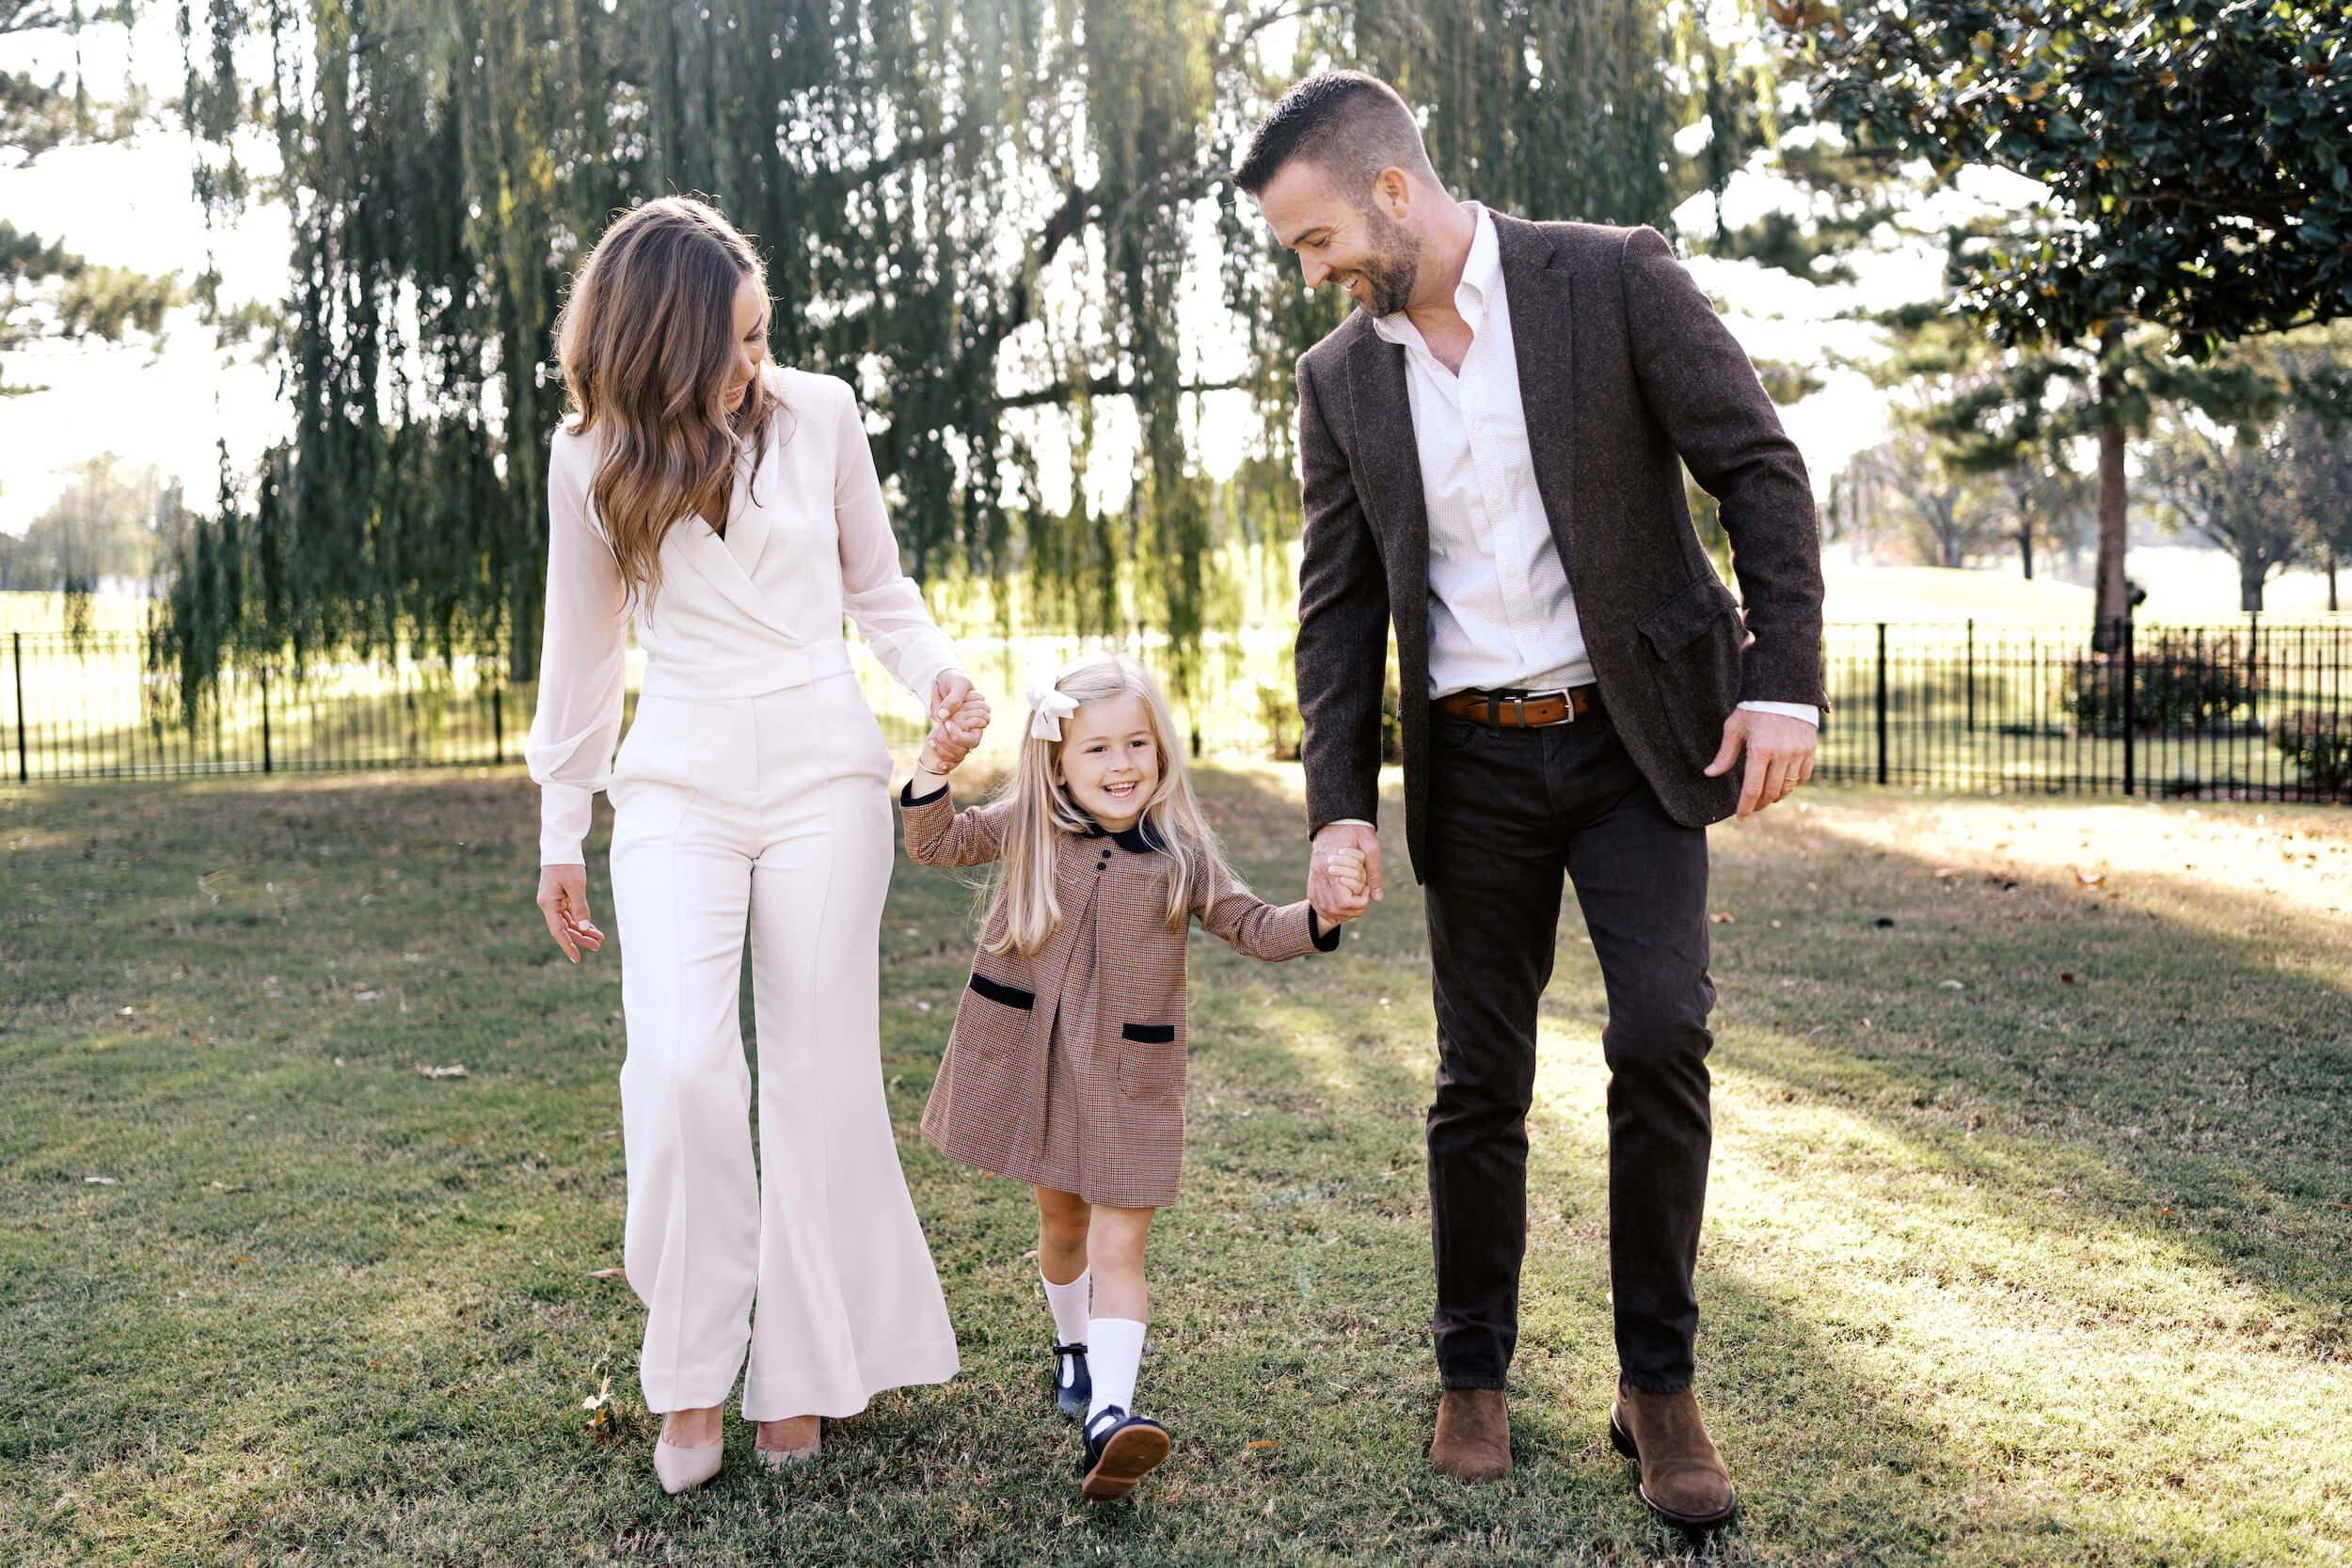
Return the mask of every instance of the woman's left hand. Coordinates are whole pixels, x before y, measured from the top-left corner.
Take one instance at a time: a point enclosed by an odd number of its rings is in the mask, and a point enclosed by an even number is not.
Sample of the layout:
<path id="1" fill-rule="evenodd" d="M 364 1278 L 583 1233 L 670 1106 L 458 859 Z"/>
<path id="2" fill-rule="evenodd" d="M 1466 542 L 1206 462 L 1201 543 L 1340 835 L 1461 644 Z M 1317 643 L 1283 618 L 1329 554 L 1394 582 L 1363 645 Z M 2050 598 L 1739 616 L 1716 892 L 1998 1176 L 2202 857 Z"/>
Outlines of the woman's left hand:
<path id="1" fill-rule="evenodd" d="M 987 703 L 961 670 L 944 670 L 934 681 L 930 716 L 944 729 L 946 741 L 967 752 L 977 744 L 992 717 Z"/>

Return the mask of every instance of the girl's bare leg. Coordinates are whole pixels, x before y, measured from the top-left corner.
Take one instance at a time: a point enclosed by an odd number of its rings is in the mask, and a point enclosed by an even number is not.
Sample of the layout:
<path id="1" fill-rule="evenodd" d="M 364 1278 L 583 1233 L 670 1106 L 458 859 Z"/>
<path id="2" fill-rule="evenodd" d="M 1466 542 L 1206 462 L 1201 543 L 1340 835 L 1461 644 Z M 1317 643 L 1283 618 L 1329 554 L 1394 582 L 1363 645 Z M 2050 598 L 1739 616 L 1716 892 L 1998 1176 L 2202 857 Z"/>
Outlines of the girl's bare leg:
<path id="1" fill-rule="evenodd" d="M 1146 1240 L 1154 1211 L 1144 1209 L 1118 1209 L 1099 1205 L 1093 1206 L 1086 1246 L 1093 1272 L 1093 1315 L 1097 1318 L 1148 1322 L 1149 1305 L 1145 1275 Z"/>
<path id="2" fill-rule="evenodd" d="M 1089 1265 L 1089 1236 L 1091 1207 L 1078 1196 L 1040 1187 L 1035 1189 L 1040 1212 L 1039 1260 L 1041 1275 L 1048 1283 L 1058 1285 L 1073 1282 Z"/>

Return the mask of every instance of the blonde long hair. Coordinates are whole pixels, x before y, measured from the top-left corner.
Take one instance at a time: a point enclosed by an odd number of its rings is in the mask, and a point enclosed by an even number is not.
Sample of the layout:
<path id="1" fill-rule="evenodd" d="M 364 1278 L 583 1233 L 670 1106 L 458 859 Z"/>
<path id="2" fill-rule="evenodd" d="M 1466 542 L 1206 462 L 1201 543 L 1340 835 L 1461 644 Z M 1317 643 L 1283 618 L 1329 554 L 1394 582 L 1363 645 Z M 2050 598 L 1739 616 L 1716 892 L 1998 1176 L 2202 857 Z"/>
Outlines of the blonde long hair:
<path id="1" fill-rule="evenodd" d="M 1132 695 L 1142 699 L 1159 757 L 1160 777 L 1136 825 L 1150 832 L 1171 862 L 1166 925 L 1179 930 L 1189 921 L 1195 898 L 1204 896 L 1224 868 L 1222 851 L 1194 796 L 1166 700 L 1149 670 L 1124 653 L 1104 653 L 1079 658 L 1056 673 L 1052 688 L 1081 705 Z M 1061 925 L 1055 887 L 1057 849 L 1063 836 L 1085 833 L 1094 823 L 1057 777 L 1064 741 L 1038 738 L 1025 727 L 1016 763 L 998 798 L 1009 803 L 990 912 L 1004 911 L 1006 930 L 988 951 L 1033 954 L 1042 948 Z"/>
<path id="2" fill-rule="evenodd" d="M 575 433 L 603 436 L 590 495 L 625 581 L 640 603 L 649 603 L 660 588 L 660 550 L 669 530 L 691 515 L 726 506 L 737 464 L 746 450 L 754 455 L 754 474 L 779 402 L 765 373 L 755 376 L 739 409 L 729 415 L 724 397 L 735 356 L 734 299 L 745 277 L 755 277 L 765 293 L 764 265 L 750 242 L 709 205 L 690 198 L 667 197 L 643 202 L 612 221 L 577 271 L 556 324 L 559 356 Z"/>

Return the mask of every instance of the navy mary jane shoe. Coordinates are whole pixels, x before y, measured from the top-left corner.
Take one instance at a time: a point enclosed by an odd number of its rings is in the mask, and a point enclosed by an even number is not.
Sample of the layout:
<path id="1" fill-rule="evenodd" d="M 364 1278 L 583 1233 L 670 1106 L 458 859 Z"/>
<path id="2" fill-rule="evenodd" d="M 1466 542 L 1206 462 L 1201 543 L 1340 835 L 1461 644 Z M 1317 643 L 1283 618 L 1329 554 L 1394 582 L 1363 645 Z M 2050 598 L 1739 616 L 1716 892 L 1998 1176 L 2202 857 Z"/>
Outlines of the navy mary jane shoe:
<path id="1" fill-rule="evenodd" d="M 1090 1402 L 1091 1382 L 1088 1360 L 1088 1346 L 1082 1343 L 1054 1345 L 1054 1384 L 1057 1402 L 1061 1415 L 1073 1420 L 1082 1419 Z"/>
<path id="2" fill-rule="evenodd" d="M 1082 1494 L 1090 1500 L 1108 1500 L 1125 1496 L 1143 1477 L 1165 1461 L 1171 1451 L 1171 1442 L 1165 1429 L 1150 1417 L 1133 1416 L 1120 1406 L 1106 1406 L 1085 1425 L 1086 1447 L 1082 1468 Z"/>

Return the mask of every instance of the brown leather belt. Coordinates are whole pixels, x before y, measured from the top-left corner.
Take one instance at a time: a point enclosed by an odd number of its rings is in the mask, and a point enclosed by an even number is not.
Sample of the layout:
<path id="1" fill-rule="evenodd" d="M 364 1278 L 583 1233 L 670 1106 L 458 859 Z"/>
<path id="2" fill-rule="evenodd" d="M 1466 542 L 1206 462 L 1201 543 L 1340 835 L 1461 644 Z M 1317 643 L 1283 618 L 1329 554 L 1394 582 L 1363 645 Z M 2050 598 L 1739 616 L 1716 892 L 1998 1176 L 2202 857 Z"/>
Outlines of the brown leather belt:
<path id="1" fill-rule="evenodd" d="M 1572 689 L 1537 693 L 1502 692 L 1470 689 L 1434 700 L 1433 705 L 1442 714 L 1497 727 L 1541 727 L 1580 720 L 1598 706 L 1597 684 L 1588 684 Z"/>

